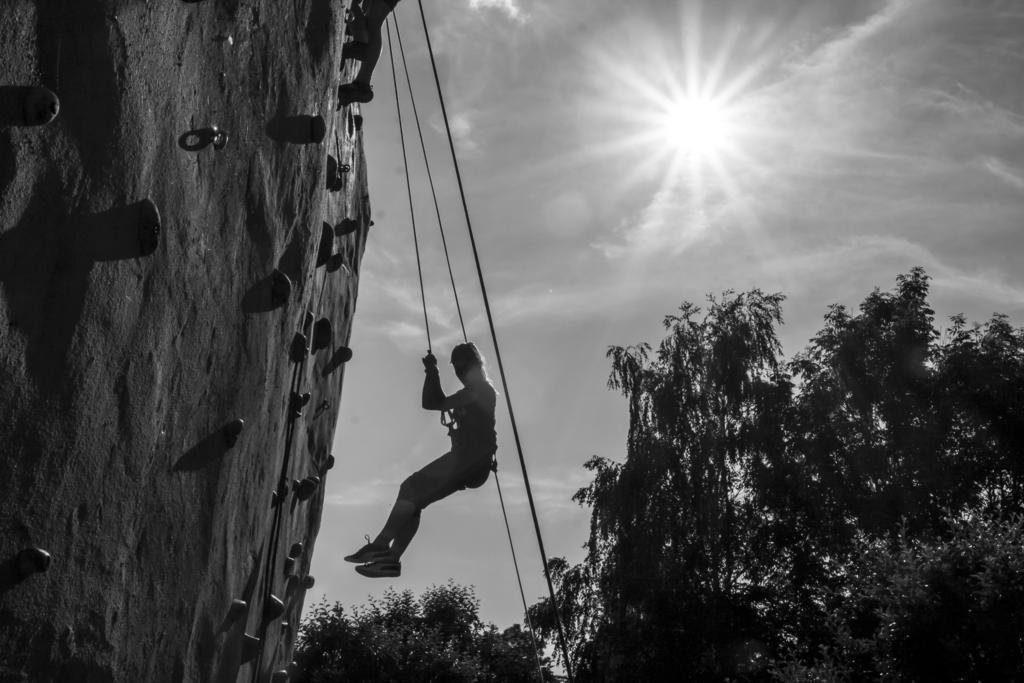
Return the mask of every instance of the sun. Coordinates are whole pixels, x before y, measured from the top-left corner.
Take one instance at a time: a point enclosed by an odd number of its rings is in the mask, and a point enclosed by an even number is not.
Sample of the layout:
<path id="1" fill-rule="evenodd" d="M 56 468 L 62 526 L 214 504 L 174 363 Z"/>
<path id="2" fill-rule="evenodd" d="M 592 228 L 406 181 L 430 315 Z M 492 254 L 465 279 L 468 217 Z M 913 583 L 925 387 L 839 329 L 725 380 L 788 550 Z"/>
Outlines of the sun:
<path id="1" fill-rule="evenodd" d="M 686 97 L 670 102 L 659 118 L 659 135 L 671 150 L 682 154 L 701 157 L 717 154 L 729 146 L 733 132 L 728 109 L 724 105 L 709 98 L 695 97 Z"/>

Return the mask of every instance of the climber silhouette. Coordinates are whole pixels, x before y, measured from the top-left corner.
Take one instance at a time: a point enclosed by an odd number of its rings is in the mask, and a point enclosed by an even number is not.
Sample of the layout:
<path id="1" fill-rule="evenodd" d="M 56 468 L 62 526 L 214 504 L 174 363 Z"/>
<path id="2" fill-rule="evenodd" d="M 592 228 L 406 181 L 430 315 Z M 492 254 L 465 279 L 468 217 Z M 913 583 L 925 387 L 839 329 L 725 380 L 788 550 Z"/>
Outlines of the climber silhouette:
<path id="1" fill-rule="evenodd" d="M 353 0 L 351 8 L 353 15 L 353 32 L 358 43 L 365 43 L 365 53 L 362 58 L 360 68 L 352 82 L 340 86 L 338 90 L 339 105 L 353 102 L 366 103 L 373 99 L 373 91 L 370 84 L 374 70 L 382 50 L 382 39 L 381 28 L 387 17 L 395 8 L 399 0 L 362 0 L 362 10 L 359 6 L 358 0 Z"/>
<path id="2" fill-rule="evenodd" d="M 396 501 L 382 530 L 372 542 L 367 535 L 367 544 L 344 560 L 360 564 L 355 570 L 367 577 L 395 577 L 401 574 L 400 559 L 419 527 L 421 511 L 429 505 L 463 489 L 481 487 L 488 479 L 496 449 L 495 416 L 496 393 L 486 373 L 485 362 L 480 352 L 472 342 L 455 346 L 451 355 L 451 362 L 464 387 L 451 396 L 445 396 L 441 386 L 436 358 L 429 352 L 423 359 L 426 374 L 422 392 L 423 409 L 444 411 L 450 418 L 442 423 L 448 425 L 452 443 L 451 451 L 433 461 L 406 479 L 400 487 Z"/>

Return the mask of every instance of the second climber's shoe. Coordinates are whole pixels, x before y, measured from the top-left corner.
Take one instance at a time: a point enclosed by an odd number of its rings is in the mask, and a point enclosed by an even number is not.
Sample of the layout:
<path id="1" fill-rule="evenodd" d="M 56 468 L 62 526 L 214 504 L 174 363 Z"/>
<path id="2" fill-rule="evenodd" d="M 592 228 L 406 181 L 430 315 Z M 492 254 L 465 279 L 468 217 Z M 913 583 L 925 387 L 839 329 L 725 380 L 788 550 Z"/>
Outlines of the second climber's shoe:
<path id="1" fill-rule="evenodd" d="M 344 45 L 342 51 L 342 59 L 345 60 L 351 59 L 358 60 L 365 60 L 368 53 L 368 44 L 364 42 L 360 42 L 352 41 Z"/>
<path id="2" fill-rule="evenodd" d="M 370 542 L 369 537 L 366 536 L 367 543 L 355 553 L 344 557 L 345 561 L 360 564 L 376 561 L 380 557 L 385 557 L 390 558 L 390 549 L 386 546 Z"/>
<path id="3" fill-rule="evenodd" d="M 386 561 L 382 562 L 375 562 L 358 566 L 356 567 L 356 571 L 361 575 L 373 578 L 396 577 L 400 576 L 401 572 L 401 563 L 393 561 Z"/>
<path id="4" fill-rule="evenodd" d="M 372 87 L 368 84 L 357 81 L 352 82 L 340 85 L 338 88 L 338 93 L 339 107 L 354 103 L 366 103 L 371 101 L 374 95 Z"/>

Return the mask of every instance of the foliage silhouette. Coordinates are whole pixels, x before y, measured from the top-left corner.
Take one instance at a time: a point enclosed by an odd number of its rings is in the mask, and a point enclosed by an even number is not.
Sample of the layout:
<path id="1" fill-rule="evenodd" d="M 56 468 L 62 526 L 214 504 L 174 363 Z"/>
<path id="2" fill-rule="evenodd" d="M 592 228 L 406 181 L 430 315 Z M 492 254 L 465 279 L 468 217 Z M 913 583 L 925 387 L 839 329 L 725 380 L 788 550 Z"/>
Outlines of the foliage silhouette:
<path id="1" fill-rule="evenodd" d="M 885 560 L 885 553 L 927 542 L 937 555 L 960 534 L 991 534 L 997 523 L 1023 511 L 1024 333 L 1002 316 L 969 328 L 959 315 L 940 333 L 927 300 L 930 278 L 919 268 L 898 277 L 894 292 L 872 291 L 854 315 L 841 306 L 830 307 L 822 330 L 789 363 L 783 360 L 775 329 L 781 322 L 781 295 L 752 291 L 709 299 L 706 312 L 687 302 L 665 321 L 666 336 L 656 350 L 647 344 L 610 348 L 610 387 L 626 396 L 630 419 L 624 462 L 594 456 L 586 465 L 594 479 L 573 498 L 593 511 L 586 559 L 575 567 L 556 557 L 548 561 L 557 585 L 557 600 L 572 642 L 571 656 L 582 680 L 770 680 L 807 670 L 828 681 L 830 663 L 864 674 L 863 664 L 821 657 L 839 649 L 844 615 L 886 585 L 887 578 L 863 568 Z M 875 653 L 894 675 L 920 680 L 912 662 L 927 660 L 931 646 L 918 637 L 889 642 L 876 636 Z M 958 635 L 957 646 L 993 662 L 1021 661 L 1012 643 Z M 549 638 L 554 632 L 552 611 L 546 599 L 530 608 L 536 625 Z M 974 669 L 964 676 L 1017 678 L 1017 669 Z M 990 556 L 1021 558 L 1024 549 L 992 542 Z M 948 623 L 955 603 L 937 600 L 935 623 Z M 1022 619 L 1024 602 L 1009 602 L 1007 618 Z M 972 521 L 966 530 L 950 521 L 966 516 Z"/>
<path id="2" fill-rule="evenodd" d="M 500 632 L 493 624 L 484 625 L 478 617 L 479 603 L 472 589 L 449 582 L 446 586 L 431 586 L 418 599 L 409 591 L 397 592 L 389 588 L 380 600 L 373 600 L 348 614 L 339 602 L 329 607 L 324 600 L 313 607 L 310 617 L 301 624 L 296 651 L 296 661 L 301 672 L 295 680 L 311 683 L 346 680 L 371 682 L 432 681 L 457 682 L 495 681 L 526 682 L 539 680 L 530 636 L 517 625 Z M 544 659 L 545 682 L 555 680 Z"/>

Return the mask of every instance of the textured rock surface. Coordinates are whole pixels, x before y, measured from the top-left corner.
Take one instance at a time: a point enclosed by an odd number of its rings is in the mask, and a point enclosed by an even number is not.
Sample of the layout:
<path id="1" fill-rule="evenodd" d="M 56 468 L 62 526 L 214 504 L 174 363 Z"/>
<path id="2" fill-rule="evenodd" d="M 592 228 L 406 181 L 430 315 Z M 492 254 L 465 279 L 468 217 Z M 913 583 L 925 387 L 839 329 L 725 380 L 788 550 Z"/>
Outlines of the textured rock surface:
<path id="1" fill-rule="evenodd" d="M 304 501 L 293 493 L 293 481 L 323 473 L 335 427 L 361 258 L 369 221 L 361 140 L 349 109 L 335 114 L 331 94 L 341 63 L 343 4 L 326 0 L 166 0 L 6 0 L 0 14 L 0 681 L 264 681 L 288 663 L 298 617 L 321 510 L 322 484 Z M 60 96 L 60 115 L 45 127 L 16 126 L 25 86 L 45 85 Z M 309 312 L 332 321 L 333 340 L 300 364 L 289 360 L 293 340 Z M 158 206 L 163 222 L 153 253 L 138 237 L 145 199 Z M 351 166 L 338 193 L 325 190 L 329 152 Z M 215 125 L 229 134 L 227 145 L 218 151 L 185 133 Z M 328 128 L 324 144 L 296 144 L 309 129 L 310 116 L 323 113 Z M 278 268 L 294 282 L 288 302 L 272 303 L 271 274 Z M 51 553 L 49 569 L 25 576 L 35 561 L 18 553 L 34 546 Z M 337 223 L 347 216 L 359 224 L 352 234 L 323 238 L 323 222 Z M 300 417 L 291 418 L 290 391 L 311 394 Z M 255 658 L 243 663 L 245 633 L 262 639 Z M 284 603 L 284 614 L 263 624 L 273 594 Z M 223 429 L 240 417 L 245 425 L 232 447 Z M 326 245 L 336 257 L 317 268 L 318 251 Z M 289 491 L 271 506 L 283 473 Z M 290 548 L 301 541 L 300 555 L 284 570 Z"/>

